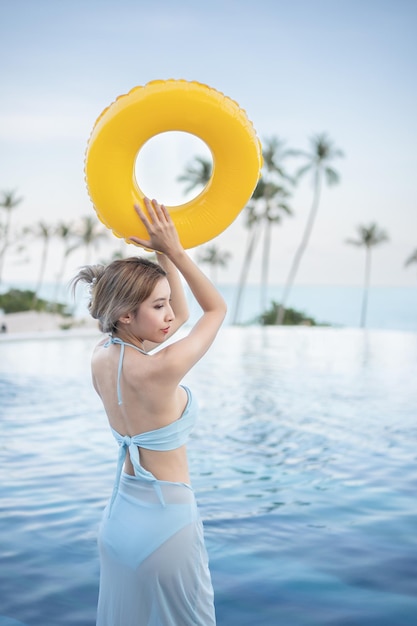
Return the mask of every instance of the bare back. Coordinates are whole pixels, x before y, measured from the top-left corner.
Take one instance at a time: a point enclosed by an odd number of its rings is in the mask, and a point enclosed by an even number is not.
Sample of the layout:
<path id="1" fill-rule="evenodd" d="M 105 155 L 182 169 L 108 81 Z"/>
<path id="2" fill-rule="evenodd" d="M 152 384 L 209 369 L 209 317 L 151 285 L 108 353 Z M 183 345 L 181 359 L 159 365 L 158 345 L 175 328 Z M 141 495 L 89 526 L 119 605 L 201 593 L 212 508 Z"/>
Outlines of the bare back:
<path id="1" fill-rule="evenodd" d="M 164 358 L 161 352 L 151 355 L 127 345 L 124 352 L 119 381 L 123 402 L 118 404 L 118 372 L 121 354 L 121 345 L 111 344 L 104 338 L 97 346 L 92 357 L 92 376 L 94 386 L 103 403 L 111 427 L 120 434 L 132 436 L 161 428 L 179 419 L 187 406 L 187 393 L 185 389 L 162 375 L 161 368 Z M 140 457 L 142 466 L 152 473 L 157 479 L 189 483 L 189 476 L 185 445 L 176 449 L 167 451 L 157 451 L 140 448 Z M 124 467 L 127 473 L 133 475 L 133 468 L 128 456 Z"/>

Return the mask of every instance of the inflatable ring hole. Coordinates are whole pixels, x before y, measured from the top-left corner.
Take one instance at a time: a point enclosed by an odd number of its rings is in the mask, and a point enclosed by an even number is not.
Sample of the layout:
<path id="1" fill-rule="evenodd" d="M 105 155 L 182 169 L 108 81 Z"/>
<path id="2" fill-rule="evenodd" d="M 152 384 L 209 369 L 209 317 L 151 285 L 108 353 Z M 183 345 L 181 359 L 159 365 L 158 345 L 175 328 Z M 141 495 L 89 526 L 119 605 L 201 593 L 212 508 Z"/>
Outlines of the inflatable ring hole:
<path id="1" fill-rule="evenodd" d="M 196 136 L 187 132 L 175 131 L 169 131 L 155 135 L 144 144 L 137 155 L 135 163 L 135 176 L 137 184 L 146 197 L 157 199 L 168 206 L 178 206 L 196 198 L 205 187 L 200 184 L 187 192 L 192 182 L 186 181 L 179 181 L 178 178 L 185 175 L 187 168 L 192 167 L 198 167 L 196 157 L 203 159 L 213 167 L 213 160 L 211 152 L 206 143 Z"/>

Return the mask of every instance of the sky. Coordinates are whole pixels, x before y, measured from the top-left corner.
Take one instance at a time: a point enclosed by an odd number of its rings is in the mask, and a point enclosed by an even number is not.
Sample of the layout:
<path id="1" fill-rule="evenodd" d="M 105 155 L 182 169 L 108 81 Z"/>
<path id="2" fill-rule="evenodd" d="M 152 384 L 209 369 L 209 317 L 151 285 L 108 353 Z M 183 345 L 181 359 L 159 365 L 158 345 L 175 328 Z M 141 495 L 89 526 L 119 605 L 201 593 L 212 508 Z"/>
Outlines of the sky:
<path id="1" fill-rule="evenodd" d="M 355 237 L 357 225 L 375 222 L 389 234 L 389 242 L 373 249 L 372 284 L 384 286 L 416 286 L 417 267 L 404 268 L 404 261 L 417 247 L 416 147 L 417 143 L 417 3 L 413 0 L 213 0 L 201 3 L 195 0 L 0 0 L 0 65 L 1 77 L 0 118 L 0 191 L 14 190 L 25 199 L 12 215 L 16 228 L 43 220 L 52 223 L 75 220 L 94 213 L 84 181 L 84 158 L 88 139 L 98 114 L 121 94 L 155 79 L 181 78 L 206 83 L 237 101 L 246 111 L 261 140 L 275 136 L 285 140 L 289 147 L 308 151 L 311 137 L 324 132 L 345 155 L 333 163 L 340 175 L 340 184 L 323 190 L 317 221 L 296 281 L 301 285 L 361 285 L 363 277 L 364 251 L 347 245 L 344 240 Z M 289 200 L 294 214 L 274 230 L 271 257 L 271 283 L 283 284 L 305 225 L 312 198 L 312 183 L 307 177 Z M 154 151 L 147 166 L 158 174 L 157 179 L 140 180 L 144 190 L 167 204 L 181 203 L 177 178 L 195 152 L 195 145 L 185 148 L 181 145 Z M 233 252 L 228 268 L 219 273 L 220 282 L 236 282 L 244 256 L 247 233 L 241 216 L 215 241 L 219 248 Z M 32 277 L 38 271 L 39 249 L 29 263 L 6 262 L 4 279 L 13 280 Z M 260 281 L 260 249 L 252 266 L 250 282 Z M 58 251 L 52 250 L 47 275 L 55 276 Z M 73 274 L 84 260 L 74 254 L 67 270 Z M 95 260 L 103 258 L 105 251 L 100 249 Z"/>

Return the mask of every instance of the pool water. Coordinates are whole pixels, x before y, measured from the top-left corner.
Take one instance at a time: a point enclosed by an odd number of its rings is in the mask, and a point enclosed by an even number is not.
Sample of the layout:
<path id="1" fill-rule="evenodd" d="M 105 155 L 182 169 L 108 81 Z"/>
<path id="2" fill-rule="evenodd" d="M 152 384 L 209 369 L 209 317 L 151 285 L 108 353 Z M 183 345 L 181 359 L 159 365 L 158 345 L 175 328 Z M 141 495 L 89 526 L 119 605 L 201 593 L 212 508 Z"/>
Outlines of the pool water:
<path id="1" fill-rule="evenodd" d="M 199 422 L 188 447 L 191 473 L 205 527 L 219 626 L 414 626 L 417 622 L 417 333 L 320 328 L 225 327 L 210 351 L 185 380 L 197 395 L 201 409 Z M 0 465 L 1 469 L 0 562 L 0 626 L 94 626 L 99 570 L 96 542 L 97 525 L 112 488 L 117 452 L 99 401 L 91 387 L 88 359 L 98 336 L 65 334 L 58 336 L 0 340 Z"/>

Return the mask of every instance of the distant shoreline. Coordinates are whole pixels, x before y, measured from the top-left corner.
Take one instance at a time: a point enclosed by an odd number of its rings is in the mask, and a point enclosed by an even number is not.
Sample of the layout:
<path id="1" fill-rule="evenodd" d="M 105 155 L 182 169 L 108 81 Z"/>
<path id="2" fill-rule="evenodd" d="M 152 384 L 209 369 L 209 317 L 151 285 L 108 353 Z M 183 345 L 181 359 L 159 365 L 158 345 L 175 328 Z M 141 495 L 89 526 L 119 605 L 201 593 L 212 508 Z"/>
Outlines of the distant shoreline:
<path id="1" fill-rule="evenodd" d="M 324 323 L 338 327 L 359 328 L 363 288 L 350 286 L 346 287 L 328 286 L 307 286 L 295 285 L 288 302 L 288 306 L 302 312 L 316 320 L 319 324 Z M 369 292 L 367 323 L 367 329 L 403 330 L 402 331 L 417 333 L 417 283 L 415 287 L 388 287 L 372 286 Z M 247 325 L 252 324 L 262 312 L 260 287 L 248 284 L 243 294 L 238 322 Z M 74 302 L 68 302 L 68 310 L 72 312 L 75 322 L 85 319 L 87 326 L 95 323 L 89 318 L 86 294 L 80 292 Z M 225 321 L 225 325 L 231 324 L 235 316 L 236 294 L 236 286 L 220 284 L 218 286 L 228 305 L 228 314 Z M 269 286 L 265 305 L 269 307 L 272 300 L 279 302 L 282 295 L 282 289 L 274 284 Z M 54 284 L 45 283 L 38 296 L 49 301 L 53 300 Z M 199 309 L 190 296 L 189 302 L 190 310 L 190 324 L 199 316 Z M 29 288 L 34 286 L 21 284 L 18 288 Z M 3 290 L 9 287 L 4 283 Z M 3 317 L 0 312 L 0 324 Z"/>
<path id="2" fill-rule="evenodd" d="M 65 317 L 58 314 L 44 312 L 28 311 L 22 312 L 4 314 L 0 316 L 0 327 L 4 328 L 0 335 L 0 338 L 6 338 L 11 335 L 22 334 L 44 333 L 46 334 L 59 332 L 63 334 L 84 331 L 91 333 L 95 331 L 99 334 L 97 322 L 91 318 L 77 318 Z"/>
<path id="3" fill-rule="evenodd" d="M 81 337 L 92 338 L 96 337 L 98 341 L 103 335 L 98 328 L 97 322 L 90 317 L 82 318 L 73 318 L 45 312 L 27 311 L 23 312 L 0 315 L 0 325 L 5 324 L 7 328 L 6 332 L 0 332 L 0 343 L 30 340 L 68 340 Z M 338 332 L 375 334 L 382 333 L 395 333 L 416 335 L 416 331 L 412 329 L 371 328 L 363 329 L 352 326 L 330 326 L 326 329 L 322 326 L 314 326 L 310 327 L 302 325 L 294 326 L 263 326 L 255 325 L 260 328 L 267 329 L 274 329 L 278 332 L 310 332 L 326 330 L 330 333 Z M 233 328 L 239 330 L 243 327 L 238 325 Z M 253 328 L 253 324 L 246 327 Z"/>

